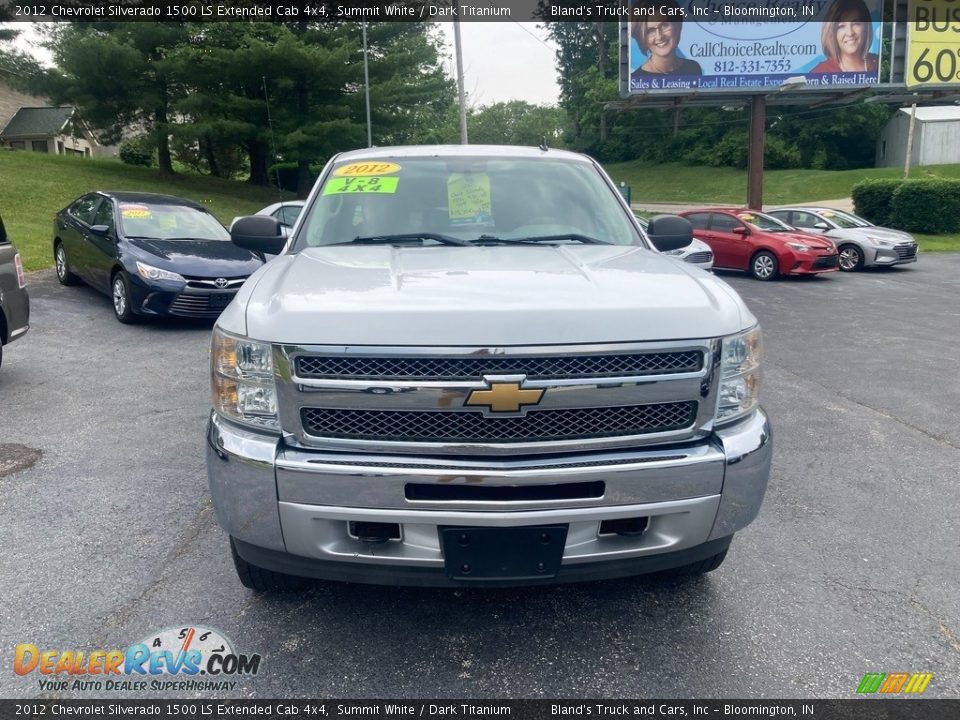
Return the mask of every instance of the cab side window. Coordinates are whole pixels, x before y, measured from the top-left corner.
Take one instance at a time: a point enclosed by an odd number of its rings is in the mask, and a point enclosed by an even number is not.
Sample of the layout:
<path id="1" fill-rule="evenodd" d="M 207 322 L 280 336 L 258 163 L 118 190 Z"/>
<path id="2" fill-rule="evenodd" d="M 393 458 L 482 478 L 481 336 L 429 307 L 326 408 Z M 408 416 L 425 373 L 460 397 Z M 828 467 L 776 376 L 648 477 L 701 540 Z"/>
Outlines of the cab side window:
<path id="1" fill-rule="evenodd" d="M 691 224 L 695 230 L 703 230 L 708 228 L 709 213 L 693 213 L 688 215 L 684 216 Z"/>
<path id="2" fill-rule="evenodd" d="M 69 214 L 78 220 L 88 225 L 93 224 L 94 211 L 101 198 L 94 194 L 85 196 L 76 201 L 69 209 Z"/>

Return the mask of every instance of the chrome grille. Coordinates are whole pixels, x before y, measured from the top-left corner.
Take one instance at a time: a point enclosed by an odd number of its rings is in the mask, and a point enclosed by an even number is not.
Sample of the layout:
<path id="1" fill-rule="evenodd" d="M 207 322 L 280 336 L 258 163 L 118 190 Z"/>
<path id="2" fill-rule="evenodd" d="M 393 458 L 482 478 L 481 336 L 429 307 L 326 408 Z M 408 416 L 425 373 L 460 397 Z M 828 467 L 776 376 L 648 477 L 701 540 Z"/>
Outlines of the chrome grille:
<path id="1" fill-rule="evenodd" d="M 309 407 L 300 409 L 304 431 L 313 436 L 356 440 L 449 443 L 513 443 L 627 436 L 673 431 L 691 427 L 696 419 L 698 405 L 697 401 L 686 401 L 632 406 L 556 409 L 531 411 L 521 417 L 489 417 L 477 412 L 353 410 Z"/>
<path id="2" fill-rule="evenodd" d="M 685 257 L 684 260 L 689 263 L 702 263 L 709 262 L 713 257 L 713 253 L 709 251 L 702 251 L 693 253 Z"/>
<path id="3" fill-rule="evenodd" d="M 300 356 L 296 359 L 297 376 L 304 378 L 335 378 L 393 380 L 446 380 L 477 379 L 486 374 L 524 374 L 530 379 L 621 377 L 699 372 L 703 366 L 703 353 L 699 351 L 540 357 L 471 357 L 449 358 L 421 357 Z"/>
<path id="4" fill-rule="evenodd" d="M 201 318 L 216 318 L 221 314 L 229 302 L 217 301 L 211 303 L 212 294 L 202 294 L 180 293 L 174 300 L 167 311 L 172 315 Z"/>
<path id="5" fill-rule="evenodd" d="M 912 258 L 916 256 L 918 248 L 916 244 L 897 245 L 895 248 L 898 258 L 902 260 Z"/>
<path id="6" fill-rule="evenodd" d="M 238 290 L 246 280 L 247 276 L 232 278 L 223 278 L 228 282 L 221 287 L 217 285 L 217 278 L 203 278 L 188 276 L 184 276 L 187 282 L 187 286 L 200 289 L 213 290 L 223 289 L 230 290 Z"/>

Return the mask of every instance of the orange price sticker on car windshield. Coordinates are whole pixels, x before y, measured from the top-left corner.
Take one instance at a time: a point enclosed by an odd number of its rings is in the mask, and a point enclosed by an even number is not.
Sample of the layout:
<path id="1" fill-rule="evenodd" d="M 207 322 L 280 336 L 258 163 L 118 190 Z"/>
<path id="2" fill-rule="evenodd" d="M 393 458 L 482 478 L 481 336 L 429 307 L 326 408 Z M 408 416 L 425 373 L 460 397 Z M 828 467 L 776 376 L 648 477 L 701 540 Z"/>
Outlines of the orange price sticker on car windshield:
<path id="1" fill-rule="evenodd" d="M 369 177 L 395 174 L 401 170 L 401 167 L 397 164 L 389 162 L 364 162 L 362 163 L 353 163 L 336 168 L 332 174 L 336 177 Z"/>
<path id="2" fill-rule="evenodd" d="M 142 205 L 122 204 L 120 206 L 122 217 L 132 219 L 142 219 L 151 217 L 151 213 L 148 207 Z"/>

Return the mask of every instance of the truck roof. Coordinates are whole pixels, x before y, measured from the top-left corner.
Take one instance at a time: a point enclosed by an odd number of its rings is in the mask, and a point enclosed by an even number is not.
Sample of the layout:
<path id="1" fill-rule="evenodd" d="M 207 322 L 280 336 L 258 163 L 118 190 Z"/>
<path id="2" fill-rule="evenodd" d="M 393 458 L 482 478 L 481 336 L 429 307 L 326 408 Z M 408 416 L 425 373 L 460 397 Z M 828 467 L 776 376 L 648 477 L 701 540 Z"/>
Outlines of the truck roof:
<path id="1" fill-rule="evenodd" d="M 504 158 L 545 157 L 558 158 L 578 162 L 589 163 L 590 159 L 584 155 L 568 151 L 554 149 L 542 150 L 537 147 L 532 147 L 497 145 L 421 145 L 417 146 L 394 146 L 366 148 L 344 152 L 335 157 L 336 162 L 351 160 L 408 157 L 495 157 Z"/>

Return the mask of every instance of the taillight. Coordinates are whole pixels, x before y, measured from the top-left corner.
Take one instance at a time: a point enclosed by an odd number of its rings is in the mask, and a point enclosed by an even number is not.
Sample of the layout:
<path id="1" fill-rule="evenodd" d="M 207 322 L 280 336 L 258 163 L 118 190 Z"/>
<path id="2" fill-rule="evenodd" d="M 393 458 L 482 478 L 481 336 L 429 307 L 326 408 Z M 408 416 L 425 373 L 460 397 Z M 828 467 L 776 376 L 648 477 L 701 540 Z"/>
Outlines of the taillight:
<path id="1" fill-rule="evenodd" d="M 14 263 L 17 275 L 19 286 L 22 290 L 26 285 L 25 276 L 22 265 L 21 259 L 18 252 L 14 257 Z"/>

